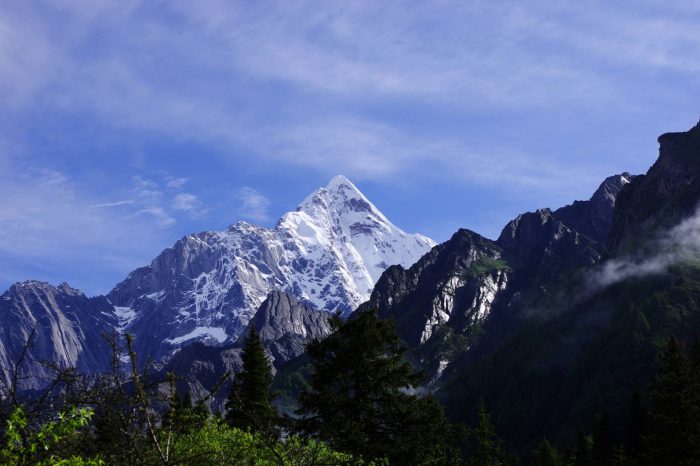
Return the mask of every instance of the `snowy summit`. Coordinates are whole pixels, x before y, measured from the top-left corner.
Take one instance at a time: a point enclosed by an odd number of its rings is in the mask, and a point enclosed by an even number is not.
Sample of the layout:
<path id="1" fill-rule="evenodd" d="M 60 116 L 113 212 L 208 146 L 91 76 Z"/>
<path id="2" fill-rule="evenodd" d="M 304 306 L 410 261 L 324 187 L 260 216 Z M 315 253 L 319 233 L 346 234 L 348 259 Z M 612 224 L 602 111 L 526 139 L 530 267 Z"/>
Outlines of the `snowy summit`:
<path id="1" fill-rule="evenodd" d="M 318 189 L 301 202 L 295 211 L 283 215 L 272 230 L 241 221 L 221 232 L 205 232 L 184 237 L 171 248 L 165 250 L 148 266 L 136 270 L 110 292 L 108 298 L 128 319 L 120 327 L 135 335 L 141 351 L 161 358 L 179 346 L 199 339 L 221 344 L 236 339 L 271 290 L 282 290 L 319 309 L 347 314 L 368 298 L 381 273 L 390 265 L 410 266 L 435 245 L 433 240 L 418 234 L 408 234 L 394 225 L 344 176 L 336 176 L 324 187 Z"/>

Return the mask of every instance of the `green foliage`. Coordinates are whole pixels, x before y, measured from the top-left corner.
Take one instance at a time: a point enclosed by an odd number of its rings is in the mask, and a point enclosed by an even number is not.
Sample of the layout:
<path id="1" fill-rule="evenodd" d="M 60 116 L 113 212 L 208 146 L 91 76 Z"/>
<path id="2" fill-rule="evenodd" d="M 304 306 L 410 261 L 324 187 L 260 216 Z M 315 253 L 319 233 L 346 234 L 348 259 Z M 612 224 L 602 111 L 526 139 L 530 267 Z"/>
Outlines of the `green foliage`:
<path id="1" fill-rule="evenodd" d="M 270 390 L 272 379 L 271 367 L 266 355 L 264 348 L 253 326 L 249 335 L 245 338 L 242 355 L 243 365 L 242 371 L 236 375 L 226 405 L 227 410 L 226 419 L 231 426 L 247 429 L 252 429 L 270 434 L 275 434 L 275 426 L 277 419 L 277 412 L 272 403 L 272 396 Z"/>
<path id="2" fill-rule="evenodd" d="M 539 446 L 533 453 L 533 458 L 532 462 L 533 466 L 560 466 L 563 464 L 559 454 L 555 448 L 551 445 L 547 439 L 543 439 Z"/>
<path id="3" fill-rule="evenodd" d="M 503 451 L 501 439 L 497 435 L 486 408 L 485 404 L 482 399 L 478 407 L 478 425 L 474 428 L 469 429 L 470 453 L 467 464 L 471 466 L 499 466 L 505 463 L 505 455 Z"/>
<path id="4" fill-rule="evenodd" d="M 170 428 L 162 427 L 155 431 L 159 444 L 169 446 L 167 459 L 163 460 L 161 452 L 157 451 L 154 444 L 144 449 L 133 464 L 154 465 L 188 465 L 192 464 L 218 466 L 237 464 L 291 466 L 334 464 L 363 465 L 362 461 L 353 459 L 351 455 L 334 451 L 322 442 L 291 436 L 282 441 L 261 434 L 230 427 L 224 420 L 209 415 L 197 429 L 190 429 L 173 436 Z M 64 415 L 58 415 L 56 419 L 41 425 L 37 431 L 30 432 L 28 422 L 21 407 L 11 413 L 6 426 L 3 448 L 0 452 L 0 464 L 11 466 L 35 465 L 40 466 L 58 465 L 63 466 L 100 466 L 107 464 L 99 458 L 85 459 L 73 453 L 59 454 L 61 444 L 88 427 L 92 413 L 89 409 L 76 408 Z M 120 459 L 110 464 L 124 464 Z M 145 431 L 139 434 L 145 436 Z"/>
<path id="5" fill-rule="evenodd" d="M 579 430 L 577 438 L 576 448 L 574 454 L 574 459 L 573 466 L 593 466 L 593 439 L 585 434 L 582 430 Z"/>
<path id="6" fill-rule="evenodd" d="M 317 437 L 339 450 L 369 459 L 386 458 L 393 464 L 452 464 L 458 456 L 457 447 L 463 432 L 447 421 L 439 404 L 431 398 L 423 398 L 407 393 L 422 380 L 421 374 L 415 373 L 405 359 L 406 349 L 398 337 L 393 322 L 378 319 L 375 310 L 363 312 L 344 323 L 337 316 L 332 322 L 335 331 L 324 340 L 312 342 L 306 349 L 315 367 L 310 382 L 311 390 L 302 394 L 299 426 L 302 431 Z"/>
<path id="7" fill-rule="evenodd" d="M 61 444 L 75 436 L 88 425 L 92 416 L 92 410 L 85 408 L 74 408 L 66 413 L 59 413 L 56 418 L 41 425 L 35 431 L 31 426 L 22 408 L 17 406 L 8 417 L 3 448 L 0 452 L 0 459 L 4 465 L 12 466 L 29 465 L 36 465 L 95 466 L 105 464 L 98 458 L 86 459 L 73 455 L 63 457 L 59 453 Z"/>
<path id="8" fill-rule="evenodd" d="M 199 429 L 193 430 L 178 438 L 173 447 L 171 465 L 184 465 L 195 464 L 205 466 L 220 466 L 236 464 L 247 464 L 259 466 L 275 465 L 284 466 L 331 464 L 356 464 L 350 455 L 333 451 L 325 444 L 311 440 L 304 440 L 295 436 L 290 437 L 283 441 L 271 440 L 268 436 L 231 427 L 224 421 L 210 416 Z M 157 464 L 160 460 L 153 451 L 147 464 Z M 163 431 L 159 433 L 164 441 L 167 432 Z"/>
<path id="9" fill-rule="evenodd" d="M 685 354 L 678 340 L 671 338 L 668 343 L 666 349 L 660 357 L 659 369 L 650 389 L 650 405 L 648 435 L 646 439 L 646 452 L 645 459 L 653 464 L 680 465 L 700 464 L 700 374 L 695 370 L 694 365 Z"/>
<path id="10" fill-rule="evenodd" d="M 468 270 L 468 275 L 474 277 L 479 277 L 498 270 L 510 270 L 508 263 L 503 259 L 495 259 L 485 255 L 481 255 L 470 266 Z"/>
<path id="11" fill-rule="evenodd" d="M 188 433 L 194 430 L 201 428 L 209 416 L 209 411 L 199 402 L 196 407 L 192 405 L 191 395 L 187 391 L 182 399 L 178 396 L 175 390 L 173 390 L 169 400 L 169 407 L 163 417 L 164 425 L 171 431 L 177 433 Z"/>
<path id="12" fill-rule="evenodd" d="M 308 382 L 313 371 L 313 367 L 307 354 L 304 353 L 298 357 L 289 361 L 277 370 L 271 388 L 276 395 L 274 402 L 281 414 L 292 414 L 299 408 L 297 401 L 302 392 L 310 390 Z"/>
<path id="13" fill-rule="evenodd" d="M 487 402 L 494 423 L 509 449 L 530 450 L 545 436 L 557 445 L 575 445 L 577 429 L 582 426 L 589 432 L 593 431 L 595 414 L 606 410 L 616 430 L 626 421 L 634 393 L 647 387 L 652 376 L 656 354 L 670 336 L 675 334 L 685 341 L 691 341 L 699 335 L 700 315 L 697 304 L 700 300 L 700 269 L 684 266 L 673 268 L 665 274 L 626 281 L 607 288 L 596 294 L 582 294 L 580 279 L 578 287 L 568 284 L 565 293 L 558 293 L 563 285 L 549 288 L 550 301 L 546 309 L 537 308 L 521 322 L 496 350 L 477 360 L 473 357 L 462 367 L 455 360 L 437 396 L 457 421 L 466 420 L 481 396 Z M 583 296 L 587 299 L 572 302 L 571 296 Z"/>

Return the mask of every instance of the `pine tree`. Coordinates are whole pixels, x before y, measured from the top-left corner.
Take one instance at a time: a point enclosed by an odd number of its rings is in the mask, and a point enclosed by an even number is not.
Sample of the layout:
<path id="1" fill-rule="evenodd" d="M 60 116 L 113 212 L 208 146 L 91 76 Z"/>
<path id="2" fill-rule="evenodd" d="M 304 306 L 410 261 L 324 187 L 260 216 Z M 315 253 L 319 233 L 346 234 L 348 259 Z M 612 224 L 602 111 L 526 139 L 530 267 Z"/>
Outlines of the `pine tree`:
<path id="1" fill-rule="evenodd" d="M 615 441 L 616 437 L 607 412 L 603 412 L 597 419 L 593 435 L 592 456 L 594 466 L 611 466 L 615 457 L 616 445 Z"/>
<path id="2" fill-rule="evenodd" d="M 461 431 L 447 421 L 439 404 L 431 398 L 421 398 L 407 393 L 422 380 L 421 374 L 415 373 L 405 359 L 406 349 L 398 337 L 392 321 L 378 319 L 375 310 L 363 312 L 344 323 L 336 315 L 331 322 L 334 332 L 323 340 L 310 343 L 306 348 L 314 367 L 310 382 L 310 390 L 300 396 L 301 407 L 297 412 L 301 417 L 298 429 L 329 443 L 335 449 L 368 459 L 386 458 L 393 464 L 450 464 L 458 458 L 458 444 L 461 439 Z"/>
<path id="3" fill-rule="evenodd" d="M 471 449 L 468 464 L 474 466 L 494 466 L 504 464 L 505 455 L 502 449 L 502 441 L 498 436 L 492 423 L 483 400 L 481 400 L 479 404 L 477 412 L 478 418 L 478 423 L 477 427 L 470 429 L 469 434 Z"/>
<path id="4" fill-rule="evenodd" d="M 592 446 L 593 442 L 590 436 L 587 436 L 580 428 L 577 435 L 577 442 L 574 457 L 574 466 L 593 466 Z"/>
<path id="5" fill-rule="evenodd" d="M 560 462 L 559 455 L 556 449 L 553 447 L 551 445 L 545 437 L 533 453 L 533 460 L 532 462 L 533 466 L 559 466 Z"/>
<path id="6" fill-rule="evenodd" d="M 625 429 L 625 450 L 630 460 L 634 461 L 634 464 L 641 464 L 642 458 L 642 453 L 645 447 L 645 439 L 647 435 L 647 429 L 649 422 L 649 416 L 645 401 L 640 391 L 635 391 L 632 398 L 628 416 L 627 417 Z"/>
<path id="7" fill-rule="evenodd" d="M 651 464 L 678 465 L 700 464 L 700 408 L 696 378 L 691 363 L 685 354 L 678 340 L 671 338 L 660 358 L 660 365 L 650 390 L 649 432 L 646 441 L 646 462 Z"/>
<path id="8" fill-rule="evenodd" d="M 251 327 L 249 335 L 245 337 L 242 355 L 243 367 L 241 372 L 236 375 L 226 405 L 227 410 L 226 419 L 229 425 L 243 429 L 249 429 L 272 435 L 276 433 L 275 427 L 277 419 L 277 412 L 272 403 L 273 399 L 270 389 L 272 378 L 271 367 L 262 344 L 254 327 Z"/>
<path id="9" fill-rule="evenodd" d="M 187 390 L 183 398 L 182 403 L 182 407 L 185 409 L 192 409 L 193 405 L 191 395 L 189 390 Z"/>

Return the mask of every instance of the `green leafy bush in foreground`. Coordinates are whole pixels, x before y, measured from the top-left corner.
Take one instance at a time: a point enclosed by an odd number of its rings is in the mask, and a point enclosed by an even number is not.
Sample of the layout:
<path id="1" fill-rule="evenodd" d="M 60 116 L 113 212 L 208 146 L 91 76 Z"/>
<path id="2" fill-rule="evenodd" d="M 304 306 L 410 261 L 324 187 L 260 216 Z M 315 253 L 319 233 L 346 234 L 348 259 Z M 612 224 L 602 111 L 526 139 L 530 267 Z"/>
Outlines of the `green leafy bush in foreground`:
<path id="1" fill-rule="evenodd" d="M 333 451 L 324 443 L 293 436 L 283 441 L 270 440 L 268 436 L 230 427 L 221 419 L 210 417 L 201 428 L 192 431 L 178 438 L 173 450 L 173 464 L 196 464 L 206 466 L 237 464 L 252 464 L 262 466 L 273 465 L 359 464 L 350 455 Z M 157 458 L 153 457 L 155 463 Z"/>
<path id="2" fill-rule="evenodd" d="M 79 456 L 72 455 L 62 459 L 56 452 L 59 445 L 75 436 L 90 423 L 93 412 L 87 408 L 73 408 L 67 413 L 59 413 L 54 420 L 46 422 L 33 432 L 29 425 L 27 417 L 22 407 L 18 406 L 12 412 L 7 420 L 0 459 L 3 465 L 14 466 L 26 465 L 93 466 L 97 466 L 105 464 L 99 458 L 95 458 L 86 460 Z"/>

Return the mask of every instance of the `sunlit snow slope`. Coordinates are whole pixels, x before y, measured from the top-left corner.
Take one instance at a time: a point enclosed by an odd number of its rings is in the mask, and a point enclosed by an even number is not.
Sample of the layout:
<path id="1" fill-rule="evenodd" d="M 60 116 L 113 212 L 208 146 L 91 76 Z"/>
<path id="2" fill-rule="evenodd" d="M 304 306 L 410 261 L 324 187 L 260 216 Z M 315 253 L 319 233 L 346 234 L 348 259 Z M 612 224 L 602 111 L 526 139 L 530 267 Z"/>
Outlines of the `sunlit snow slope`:
<path id="1" fill-rule="evenodd" d="M 305 199 L 294 212 L 286 213 L 271 230 L 240 221 L 222 232 L 205 232 L 184 237 L 171 248 L 165 250 L 148 266 L 135 270 L 107 296 L 123 317 L 122 328 L 136 336 L 137 349 L 158 359 L 183 344 L 198 340 L 222 343 L 235 340 L 270 291 L 276 289 L 291 293 L 298 299 L 323 310 L 349 312 L 368 299 L 374 285 L 383 271 L 391 264 L 411 265 L 436 244 L 423 235 L 405 233 L 394 225 L 345 177 L 337 176 Z"/>

